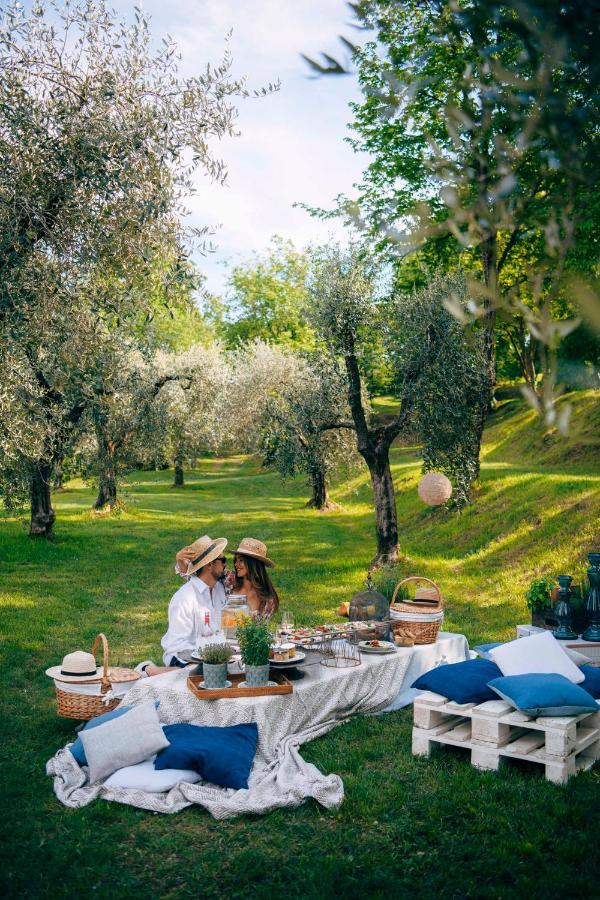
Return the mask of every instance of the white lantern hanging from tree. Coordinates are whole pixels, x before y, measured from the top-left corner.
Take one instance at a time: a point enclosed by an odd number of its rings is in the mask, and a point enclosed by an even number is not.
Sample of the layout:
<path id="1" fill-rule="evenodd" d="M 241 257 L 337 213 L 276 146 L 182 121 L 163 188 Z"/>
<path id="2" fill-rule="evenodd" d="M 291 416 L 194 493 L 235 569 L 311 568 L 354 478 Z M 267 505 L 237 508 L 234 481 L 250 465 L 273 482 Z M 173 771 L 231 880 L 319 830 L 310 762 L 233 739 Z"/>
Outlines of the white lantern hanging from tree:
<path id="1" fill-rule="evenodd" d="M 446 503 L 450 498 L 452 494 L 452 486 L 450 481 L 444 474 L 440 473 L 431 472 L 422 477 L 418 485 L 418 495 L 423 502 L 430 506 L 440 506 Z"/>

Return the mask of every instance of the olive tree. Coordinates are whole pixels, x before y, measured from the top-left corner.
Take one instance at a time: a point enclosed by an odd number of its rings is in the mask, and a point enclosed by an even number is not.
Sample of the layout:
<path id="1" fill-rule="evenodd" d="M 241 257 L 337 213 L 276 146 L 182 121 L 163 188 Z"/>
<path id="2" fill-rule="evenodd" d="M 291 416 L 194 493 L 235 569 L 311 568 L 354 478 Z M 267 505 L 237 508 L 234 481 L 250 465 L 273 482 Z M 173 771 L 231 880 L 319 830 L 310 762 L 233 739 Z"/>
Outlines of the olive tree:
<path id="1" fill-rule="evenodd" d="M 382 424 L 370 420 L 369 411 L 365 403 L 364 374 L 361 370 L 361 362 L 372 341 L 371 334 L 383 325 L 383 298 L 377 294 L 376 271 L 366 256 L 353 246 L 345 251 L 333 245 L 315 250 L 309 279 L 310 313 L 316 331 L 329 346 L 333 354 L 343 359 L 347 377 L 348 403 L 355 430 L 357 449 L 369 468 L 374 500 L 377 543 L 377 554 L 373 561 L 375 565 L 392 563 L 398 558 L 398 529 L 396 504 L 389 457 L 391 444 L 407 424 L 413 401 L 413 386 L 419 371 L 408 371 L 402 385 L 402 401 L 399 413 L 389 422 Z"/>
<path id="2" fill-rule="evenodd" d="M 262 433 L 262 447 L 265 464 L 276 468 L 284 479 L 305 472 L 313 494 L 306 505 L 322 511 L 337 507 L 329 498 L 328 483 L 331 472 L 342 465 L 347 467 L 356 460 L 354 425 L 347 402 L 347 382 L 336 361 L 320 358 L 312 358 L 299 366 L 296 379 L 281 387 L 269 402 L 265 411 Z"/>
<path id="3" fill-rule="evenodd" d="M 2 456 L 11 463 L 2 473 L 4 495 L 16 499 L 25 482 L 30 484 L 31 534 L 51 535 L 55 515 L 49 495 L 53 469 L 66 453 L 94 397 L 93 374 L 98 347 L 119 328 L 150 312 L 156 297 L 145 292 L 144 281 L 159 269 L 165 290 L 184 276 L 184 243 L 203 240 L 203 230 L 184 231 L 181 221 L 186 196 L 193 190 L 193 175 L 198 169 L 219 180 L 224 178 L 223 166 L 210 150 L 210 140 L 234 132 L 235 110 L 232 99 L 244 93 L 243 85 L 229 77 L 230 59 L 191 78 L 179 75 L 176 47 L 168 38 L 155 51 L 147 21 L 138 9 L 132 25 L 119 21 L 103 0 L 79 0 L 68 4 L 36 2 L 29 10 L 14 1 L 5 6 L 0 35 L 0 338 L 10 373 L 22 372 L 21 380 L 10 379 L 9 415 L 1 424 Z M 32 441 L 22 439 L 30 430 L 36 435 Z"/>

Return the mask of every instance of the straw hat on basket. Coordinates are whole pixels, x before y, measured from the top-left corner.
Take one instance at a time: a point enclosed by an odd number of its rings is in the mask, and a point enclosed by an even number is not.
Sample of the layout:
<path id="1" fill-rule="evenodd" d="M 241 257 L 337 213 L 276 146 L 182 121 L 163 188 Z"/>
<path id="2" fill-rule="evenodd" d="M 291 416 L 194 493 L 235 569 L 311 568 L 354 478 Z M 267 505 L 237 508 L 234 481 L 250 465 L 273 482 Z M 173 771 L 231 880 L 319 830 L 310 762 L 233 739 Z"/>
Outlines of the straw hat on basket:
<path id="1" fill-rule="evenodd" d="M 46 675 L 56 680 L 66 682 L 79 682 L 94 681 L 100 679 L 103 673 L 103 666 L 97 666 L 94 654 L 78 650 L 68 654 L 64 657 L 61 665 L 52 667 L 46 670 Z"/>
<path id="2" fill-rule="evenodd" d="M 189 576 L 193 574 L 199 569 L 209 564 L 221 555 L 228 543 L 227 539 L 223 538 L 212 539 L 208 535 L 204 535 L 185 548 L 186 551 L 193 551 L 194 555 L 192 559 L 187 562 L 187 570 L 181 573 Z"/>
<path id="3" fill-rule="evenodd" d="M 248 537 L 241 540 L 239 545 L 235 553 L 246 556 L 252 557 L 263 562 L 267 567 L 273 567 L 274 563 L 267 556 L 267 548 L 265 544 L 258 540 Z"/>

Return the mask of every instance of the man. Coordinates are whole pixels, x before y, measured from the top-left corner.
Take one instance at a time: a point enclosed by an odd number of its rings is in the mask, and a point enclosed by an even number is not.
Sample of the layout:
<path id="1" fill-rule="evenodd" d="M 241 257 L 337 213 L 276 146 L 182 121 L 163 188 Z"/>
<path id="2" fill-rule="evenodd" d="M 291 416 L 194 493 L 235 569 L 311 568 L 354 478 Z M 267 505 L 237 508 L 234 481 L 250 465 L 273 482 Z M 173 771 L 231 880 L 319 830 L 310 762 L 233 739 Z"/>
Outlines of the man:
<path id="1" fill-rule="evenodd" d="M 221 612 L 226 602 L 226 594 L 220 579 L 224 573 L 226 558 L 222 555 L 228 541 L 224 538 L 212 539 L 207 534 L 177 553 L 176 571 L 186 578 L 186 583 L 176 591 L 170 602 L 168 612 L 168 630 L 160 641 L 164 651 L 163 660 L 167 668 L 157 667 L 148 660 L 137 668 L 149 676 L 160 674 L 169 668 L 185 666 L 186 660 L 179 657 L 181 652 L 195 650 L 205 638 L 220 630 Z"/>
<path id="2" fill-rule="evenodd" d="M 187 578 L 186 582 L 173 596 L 169 604 L 168 617 L 168 630 L 160 642 L 164 650 L 163 660 L 166 666 L 184 665 L 185 661 L 178 658 L 177 652 L 195 650 L 200 644 L 202 639 L 220 630 L 221 611 L 226 602 L 226 593 L 219 579 L 223 573 L 226 561 L 223 553 L 228 541 L 223 538 L 213 540 L 206 534 L 184 550 L 188 569 L 184 569 L 181 561 L 182 551 L 177 556 L 178 570 Z"/>

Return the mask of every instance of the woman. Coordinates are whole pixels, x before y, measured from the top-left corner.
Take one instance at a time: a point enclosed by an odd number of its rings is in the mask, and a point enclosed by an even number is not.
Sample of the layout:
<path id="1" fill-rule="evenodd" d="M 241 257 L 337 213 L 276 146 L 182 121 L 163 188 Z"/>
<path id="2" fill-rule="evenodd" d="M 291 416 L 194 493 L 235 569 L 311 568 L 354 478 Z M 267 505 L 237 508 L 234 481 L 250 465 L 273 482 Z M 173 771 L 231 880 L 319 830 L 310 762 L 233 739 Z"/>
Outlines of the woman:
<path id="1" fill-rule="evenodd" d="M 274 567 L 273 562 L 267 558 L 267 549 L 265 544 L 252 538 L 243 538 L 234 554 L 234 565 L 236 576 L 232 590 L 233 594 L 244 595 L 253 616 L 260 616 L 268 620 L 279 608 L 279 598 L 267 571 L 267 567 Z"/>

